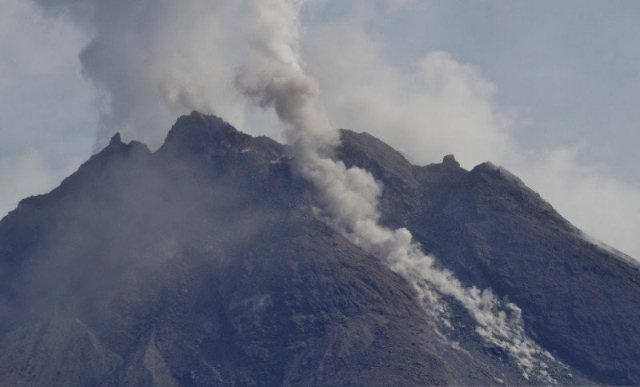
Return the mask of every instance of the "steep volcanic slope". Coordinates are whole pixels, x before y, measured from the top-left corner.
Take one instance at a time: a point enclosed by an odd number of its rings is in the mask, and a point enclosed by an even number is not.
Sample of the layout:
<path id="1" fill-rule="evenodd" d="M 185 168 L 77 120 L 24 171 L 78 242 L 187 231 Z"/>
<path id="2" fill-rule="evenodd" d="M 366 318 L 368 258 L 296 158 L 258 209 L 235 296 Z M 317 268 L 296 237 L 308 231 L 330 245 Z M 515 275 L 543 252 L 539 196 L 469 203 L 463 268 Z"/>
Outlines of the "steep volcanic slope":
<path id="1" fill-rule="evenodd" d="M 473 330 L 473 322 L 458 306 L 455 337 L 445 338 L 435 329 L 439 324 L 422 311 L 409 284 L 378 261 L 357 248 L 314 216 L 315 190 L 295 174 L 287 148 L 267 138 L 245 136 L 220 119 L 195 113 L 178 119 L 161 148 L 152 154 L 142 143 L 121 143 L 119 136 L 49 194 L 26 199 L 0 223 L 0 385 L 395 385 L 541 383 L 533 374 L 528 381 L 511 360 L 497 349 L 486 347 Z M 560 383 L 584 384 L 583 372 L 602 382 L 638 383 L 637 367 L 632 361 L 638 348 L 638 275 L 632 267 L 587 242 L 549 206 L 507 174 L 486 164 L 467 173 L 449 156 L 443 164 L 413 167 L 398 153 L 371 136 L 345 131 L 338 157 L 371 170 L 385 185 L 382 208 L 386 224 L 408 226 L 424 246 L 467 283 L 491 288 L 522 306 L 530 334 L 573 368 L 549 370 Z"/>
<path id="2" fill-rule="evenodd" d="M 416 303 L 414 292 L 403 279 L 347 241 L 312 215 L 314 191 L 292 172 L 286 148 L 266 138 L 253 138 L 237 131 L 220 119 L 196 113 L 179 119 L 162 147 L 153 154 L 141 143 L 124 144 L 116 134 L 106 149 L 94 156 L 50 194 L 26 199 L 0 223 L 0 385 L 403 385 L 515 383 L 528 382 L 510 362 L 473 342 L 466 351 L 456 349 L 434 331 L 434 324 Z"/>
<path id="3" fill-rule="evenodd" d="M 445 157 L 443 163 L 424 167 L 411 166 L 400 154 L 370 135 L 343 131 L 343 147 L 339 155 L 349 163 L 366 167 L 385 184 L 383 211 L 389 224 L 408 227 L 424 247 L 468 284 L 474 284 L 482 288 L 492 288 L 498 295 L 514 302 L 523 309 L 524 320 L 531 336 L 560 359 L 603 383 L 640 385 L 640 276 L 638 266 L 592 243 L 534 192 L 507 171 L 488 163 L 481 164 L 469 172 L 461 168 L 452 156 Z"/>

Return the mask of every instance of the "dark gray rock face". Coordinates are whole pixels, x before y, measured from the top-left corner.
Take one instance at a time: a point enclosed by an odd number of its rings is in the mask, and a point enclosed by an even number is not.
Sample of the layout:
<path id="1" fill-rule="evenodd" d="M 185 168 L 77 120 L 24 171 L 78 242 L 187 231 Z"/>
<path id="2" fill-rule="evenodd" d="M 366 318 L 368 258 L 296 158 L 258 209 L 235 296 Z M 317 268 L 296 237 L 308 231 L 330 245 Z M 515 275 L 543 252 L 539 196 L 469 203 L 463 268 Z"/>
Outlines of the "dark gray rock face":
<path id="1" fill-rule="evenodd" d="M 506 355 L 486 346 L 471 330 L 461 331 L 454 346 L 436 330 L 437 324 L 420 309 L 411 286 L 375 258 L 356 247 L 314 216 L 315 190 L 295 173 L 287 147 L 267 138 L 242 134 L 222 120 L 194 112 L 177 120 L 161 149 L 152 153 L 142 143 L 123 143 L 118 136 L 50 193 L 26 199 L 0 222 L 0 386 L 99 385 L 211 386 L 342 385 L 538 384 L 535 374 L 527 380 Z M 499 295 L 521 306 L 529 334 L 570 368 L 551 371 L 560 383 L 640 384 L 640 276 L 635 266 L 588 242 L 546 203 L 507 172 L 486 163 L 466 172 L 450 155 L 441 164 L 413 167 L 402 155 L 370 135 L 343 131 L 343 144 L 335 155 L 349 164 L 368 168 L 385 186 L 381 207 L 386 225 L 408 227 L 422 245 L 466 283 L 491 288 Z M 472 321 L 462 313 L 456 323 L 471 327 Z"/>
<path id="2" fill-rule="evenodd" d="M 341 156 L 348 164 L 365 166 L 385 184 L 383 211 L 390 225 L 407 227 L 426 250 L 436 255 L 445 266 L 451 269 L 466 283 L 493 289 L 498 295 L 514 302 L 523 309 L 523 316 L 530 335 L 557 357 L 600 383 L 630 385 L 640 385 L 640 275 L 638 265 L 590 242 L 536 193 L 507 171 L 488 163 L 481 164 L 470 171 L 463 170 L 451 156 L 445 157 L 443 163 L 424 167 L 412 166 L 392 149 L 368 135 L 344 131 Z"/>

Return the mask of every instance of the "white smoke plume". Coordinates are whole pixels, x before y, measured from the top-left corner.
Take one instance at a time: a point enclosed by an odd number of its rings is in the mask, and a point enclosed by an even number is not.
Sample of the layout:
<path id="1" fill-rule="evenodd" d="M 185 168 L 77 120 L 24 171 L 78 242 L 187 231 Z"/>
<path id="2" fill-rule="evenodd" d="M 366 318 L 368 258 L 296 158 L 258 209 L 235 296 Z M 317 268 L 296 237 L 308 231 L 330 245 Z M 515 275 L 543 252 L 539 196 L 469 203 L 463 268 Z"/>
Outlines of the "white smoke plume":
<path id="1" fill-rule="evenodd" d="M 304 72 L 298 53 L 299 25 L 298 16 L 302 2 L 293 0 L 254 0 L 253 7 L 258 23 L 250 39 L 261 57 L 237 77 L 237 86 L 262 107 L 273 107 L 281 121 L 286 125 L 286 136 L 295 151 L 297 165 L 302 175 L 314 183 L 323 200 L 321 211 L 325 219 L 355 244 L 384 260 L 393 270 L 403 275 L 415 288 L 428 309 L 438 308 L 438 294 L 452 297 L 462 304 L 478 324 L 476 332 L 490 343 L 507 351 L 521 366 L 526 377 L 531 372 L 536 372 L 548 382 L 553 382 L 547 371 L 547 362 L 553 357 L 525 336 L 520 309 L 512 304 L 503 305 L 489 290 L 481 291 L 474 287 L 466 288 L 451 272 L 436 268 L 434 258 L 423 253 L 418 245 L 413 242 L 411 233 L 404 228 L 394 230 L 379 224 L 378 201 L 382 188 L 367 171 L 356 167 L 347 168 L 344 163 L 331 158 L 331 148 L 336 142 L 337 132 L 333 130 L 317 105 L 319 91 L 317 83 Z"/>
<path id="2" fill-rule="evenodd" d="M 235 1 L 190 0 L 186 1 L 126 0 L 88 0 L 84 1 L 62 0 L 34 0 L 48 12 L 64 17 L 83 27 L 91 39 L 79 55 L 84 75 L 101 93 L 97 101 L 100 108 L 100 136 L 104 142 L 114 131 L 121 131 L 125 137 L 138 139 L 154 147 L 159 145 L 170 126 L 178 115 L 189 113 L 193 110 L 218 114 L 238 126 L 243 126 L 244 111 L 243 98 L 235 89 L 233 83 L 234 74 L 243 54 L 242 34 L 234 32 L 244 23 L 244 3 Z"/>
<path id="3" fill-rule="evenodd" d="M 389 143 L 417 164 L 439 161 L 444 154 L 454 153 L 466 169 L 486 160 L 504 165 L 521 177 L 572 222 L 589 234 L 633 256 L 640 256 L 640 245 L 634 237 L 640 230 L 640 189 L 634 184 L 615 178 L 610 170 L 589 162 L 571 147 L 563 146 L 545 150 L 536 150 L 517 142 L 518 117 L 497 105 L 495 97 L 498 89 L 472 65 L 460 62 L 445 52 L 428 52 L 417 62 L 398 67 L 379 37 L 368 30 L 369 22 L 377 20 L 376 2 L 355 0 L 348 2 L 357 11 L 306 25 L 301 41 L 306 61 L 304 69 L 322 84 L 321 102 L 336 126 L 367 131 Z M 153 147 L 159 145 L 176 116 L 194 110 L 217 114 L 244 130 L 277 137 L 280 131 L 273 114 L 256 113 L 233 86 L 237 68 L 247 62 L 246 26 L 254 26 L 255 13 L 248 1 L 190 0 L 175 2 L 148 0 L 126 1 L 26 0 L 34 1 L 47 11 L 59 14 L 83 28 L 89 43 L 80 55 L 84 74 L 102 93 L 99 100 L 101 137 L 103 142 L 117 129 L 127 138 L 139 139 Z M 386 0 L 392 8 L 423 6 L 425 2 L 410 0 Z M 311 2 L 313 11 L 320 10 L 327 1 Z M 26 2 L 3 0 L 2 10 L 14 3 L 22 5 Z M 50 55 L 38 58 L 41 63 L 52 63 Z M 24 31 L 6 33 L 7 37 L 24 35 Z M 63 105 L 57 109 L 67 116 L 69 109 Z M 64 125 L 59 119 L 51 124 Z M 40 50 L 28 50 L 35 56 Z M 279 33 L 290 33 L 283 28 Z"/>
<path id="4" fill-rule="evenodd" d="M 580 229 L 636 258 L 640 257 L 640 244 L 635 236 L 640 232 L 640 189 L 637 184 L 617 178 L 611 168 L 593 163 L 585 155 L 589 144 L 565 145 L 535 149 L 529 144 L 518 141 L 518 131 L 528 126 L 534 131 L 536 122 L 526 123 L 518 114 L 503 107 L 498 102 L 498 87 L 484 76 L 478 68 L 444 51 L 425 52 L 419 59 L 402 65 L 395 63 L 382 39 L 368 31 L 368 24 L 381 19 L 372 9 L 354 11 L 340 19 L 330 21 L 308 30 L 302 48 L 310 72 L 322 86 L 322 104 L 330 113 L 332 123 L 339 127 L 365 130 L 399 150 L 414 164 L 421 165 L 440 161 L 443 155 L 453 153 L 464 168 L 472 168 L 479 163 L 490 161 L 504 166 L 516 174 Z"/>
<path id="5" fill-rule="evenodd" d="M 379 223 L 378 203 L 382 188 L 366 170 L 350 167 L 332 158 L 332 151 L 339 141 L 338 131 L 333 130 L 319 103 L 320 90 L 317 82 L 306 73 L 300 54 L 300 12 L 305 2 L 298 0 L 250 0 L 238 2 L 199 0 L 172 2 L 114 0 L 108 1 L 36 0 L 47 9 L 62 12 L 92 30 L 94 37 L 81 55 L 84 72 L 106 94 L 107 102 L 101 122 L 107 132 L 117 128 L 145 141 L 158 142 L 157 132 L 164 130 L 176 114 L 193 109 L 217 113 L 237 124 L 242 124 L 244 104 L 242 94 L 263 108 L 272 108 L 285 126 L 285 138 L 293 146 L 297 166 L 301 174 L 314 184 L 322 201 L 319 215 L 354 243 L 387 263 L 391 269 L 401 274 L 414 286 L 427 310 L 446 319 L 440 299 L 448 296 L 462 304 L 477 324 L 477 331 L 488 343 L 500 347 L 512 356 L 526 373 L 536 372 L 544 377 L 550 355 L 525 336 L 519 308 L 512 304 L 503 305 L 490 291 L 465 287 L 451 272 L 437 268 L 435 259 L 423 253 L 408 230 L 387 228 Z"/>

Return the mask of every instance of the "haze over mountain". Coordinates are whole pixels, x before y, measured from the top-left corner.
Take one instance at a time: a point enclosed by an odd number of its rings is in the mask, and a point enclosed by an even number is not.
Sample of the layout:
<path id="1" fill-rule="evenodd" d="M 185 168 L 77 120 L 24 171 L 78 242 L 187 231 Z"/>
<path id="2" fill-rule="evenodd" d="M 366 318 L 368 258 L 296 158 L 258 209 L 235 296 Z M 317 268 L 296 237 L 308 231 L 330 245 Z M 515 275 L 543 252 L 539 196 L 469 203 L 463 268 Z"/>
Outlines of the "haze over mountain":
<path id="1" fill-rule="evenodd" d="M 0 212 L 3 216 L 25 196 L 47 192 L 119 131 L 125 140 L 141 140 L 155 151 L 176 117 L 194 110 L 221 116 L 245 132 L 285 140 L 272 114 L 262 114 L 234 87 L 238 69 L 255 66 L 255 36 L 273 35 L 260 23 L 285 13 L 286 19 L 272 47 L 290 47 L 301 59 L 298 64 L 321 85 L 320 101 L 332 126 L 366 130 L 399 150 L 414 164 L 434 163 L 451 152 L 466 170 L 488 159 L 510 169 L 546 198 L 560 213 L 589 234 L 633 256 L 640 256 L 640 175 L 637 171 L 640 112 L 636 107 L 640 91 L 639 60 L 640 3 L 625 1 L 562 1 L 513 2 L 496 0 L 470 3 L 466 1 L 258 0 L 187 0 L 182 2 L 102 0 L 0 0 L 0 177 Z M 265 18 L 254 10 L 261 4 L 270 4 Z"/>
<path id="2" fill-rule="evenodd" d="M 55 51 L 56 61 L 36 61 L 45 72 L 74 63 L 74 72 L 91 82 L 97 101 L 91 122 L 77 131 L 98 130 L 96 153 L 49 194 L 27 198 L 0 222 L 0 385 L 244 385 L 639 384 L 639 262 L 588 237 L 512 173 L 485 160 L 509 166 L 584 229 L 635 255 L 640 249 L 633 230 L 640 229 L 640 190 L 619 184 L 613 174 L 581 164 L 567 147 L 539 150 L 519 141 L 514 134 L 520 123 L 514 113 L 496 104 L 496 87 L 473 66 L 440 49 L 425 50 L 406 68 L 384 55 L 371 20 L 379 9 L 412 7 L 413 1 L 341 2 L 352 16 L 335 16 L 309 34 L 309 29 L 335 2 L 296 0 L 190 0 L 185 2 L 73 0 L 3 1 L 14 29 L 35 14 L 69 28 L 78 40 Z M 0 182 L 15 182 L 3 197 L 15 197 L 40 178 L 31 163 L 10 146 L 9 165 L 1 148 Z M 46 102 L 67 101 L 61 115 L 82 111 L 88 97 L 70 98 L 63 80 Z M 221 118 L 194 112 L 217 113 L 242 127 L 277 134 L 277 140 L 243 134 Z M 73 153 L 80 136 L 54 136 L 57 152 Z M 29 98 L 2 92 L 35 112 Z M 193 111 L 176 122 L 166 137 L 164 132 L 176 116 Z M 36 144 L 47 142 L 48 119 Z M 337 126 L 366 130 L 369 134 L 333 129 Z M 25 51 L 39 52 L 30 42 Z M 10 39 L 13 49 L 24 46 Z"/>
<path id="3" fill-rule="evenodd" d="M 451 155 L 439 164 L 412 166 L 400 153 L 369 134 L 343 130 L 333 159 L 367 170 L 383 185 L 380 200 L 380 224 L 390 229 L 406 228 L 426 252 L 437 257 L 436 268 L 450 270 L 465 288 L 490 289 L 501 302 L 519 307 L 527 340 L 540 347 L 541 358 L 487 341 L 471 309 L 459 299 L 436 289 L 437 299 L 421 299 L 411 279 L 346 236 L 321 213 L 325 198 L 300 172 L 294 149 L 264 137 L 249 137 L 219 118 L 194 112 L 179 119 L 155 153 L 139 142 L 122 143 L 119 135 L 50 193 L 25 199 L 0 224 L 0 385 L 420 385 L 443 384 L 640 384 L 640 275 L 637 264 L 628 257 L 590 242 L 537 194 L 505 169 L 486 163 L 465 171 Z M 528 368 L 522 359 L 537 362 Z"/>

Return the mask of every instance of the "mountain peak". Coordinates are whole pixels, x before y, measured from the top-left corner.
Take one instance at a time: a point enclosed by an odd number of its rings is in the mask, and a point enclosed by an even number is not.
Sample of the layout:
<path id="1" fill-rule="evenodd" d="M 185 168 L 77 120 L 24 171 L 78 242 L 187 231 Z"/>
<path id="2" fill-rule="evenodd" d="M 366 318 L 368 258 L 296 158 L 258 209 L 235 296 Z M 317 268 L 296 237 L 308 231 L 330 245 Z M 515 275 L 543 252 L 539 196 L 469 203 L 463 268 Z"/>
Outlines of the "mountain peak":
<path id="1" fill-rule="evenodd" d="M 453 154 L 449 154 L 449 155 L 444 156 L 442 163 L 443 165 L 448 166 L 456 167 L 456 168 L 460 167 L 460 165 L 458 161 L 456 160 L 454 155 Z"/>
<path id="2" fill-rule="evenodd" d="M 232 125 L 215 115 L 206 115 L 194 110 L 191 114 L 182 116 L 178 119 L 169 132 L 160 150 L 162 152 L 172 151 L 185 152 L 198 154 L 201 153 L 226 153 L 231 149 L 243 148 L 249 142 L 252 137 L 235 129 Z"/>
<path id="3" fill-rule="evenodd" d="M 415 179 L 413 175 L 411 163 L 399 152 L 387 144 L 377 138 L 366 132 L 358 133 L 351 130 L 341 129 L 341 144 L 337 151 L 337 156 L 349 166 L 356 165 L 366 169 L 370 172 L 378 179 L 382 179 L 384 175 L 392 177 L 397 181 L 412 186 L 416 184 Z"/>
<path id="4" fill-rule="evenodd" d="M 459 303 L 443 296 L 441 306 L 451 318 L 451 335 L 458 349 L 442 339 L 439 317 L 426 313 L 410 284 L 312 213 L 318 199 L 312 185 L 294 173 L 288 148 L 271 139 L 246 135 L 218 117 L 194 112 L 178 119 L 158 152 L 151 152 L 140 142 L 123 143 L 119 134 L 52 192 L 27 200 L 0 222 L 0 311 L 12 311 L 0 316 L 0 385 L 99 384 L 127 385 L 176 384 L 272 385 L 297 384 L 341 385 L 356 380 L 365 385 L 393 385 L 542 384 L 535 373 L 523 375 L 520 368 L 498 348 L 488 347 Z M 486 162 L 468 172 L 449 154 L 436 164 L 413 166 L 401 153 L 369 134 L 344 130 L 335 157 L 347 165 L 364 168 L 383 184 L 379 208 L 382 225 L 410 230 L 415 242 L 437 258 L 438 265 L 454 273 L 465 286 L 492 290 L 496 296 L 517 305 L 530 336 L 567 368 L 552 366 L 544 371 L 566 385 L 600 384 L 640 384 L 640 276 L 628 263 L 588 241 L 536 194 L 505 169 Z"/>
<path id="5" fill-rule="evenodd" d="M 116 145 L 123 144 L 122 139 L 121 141 L 121 136 L 119 132 L 116 132 L 111 138 L 109 143 L 110 147 L 112 145 Z"/>

